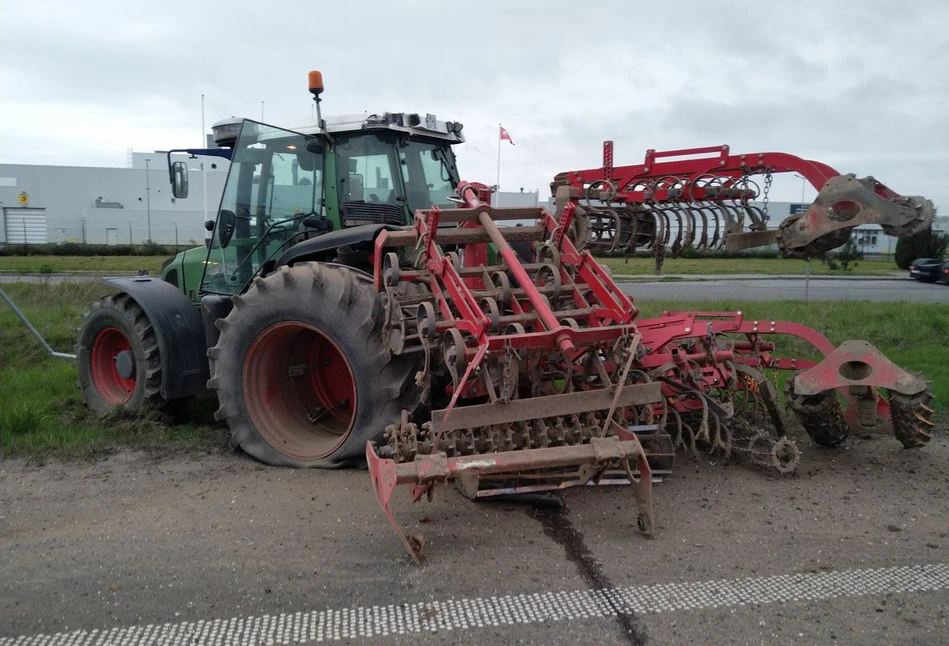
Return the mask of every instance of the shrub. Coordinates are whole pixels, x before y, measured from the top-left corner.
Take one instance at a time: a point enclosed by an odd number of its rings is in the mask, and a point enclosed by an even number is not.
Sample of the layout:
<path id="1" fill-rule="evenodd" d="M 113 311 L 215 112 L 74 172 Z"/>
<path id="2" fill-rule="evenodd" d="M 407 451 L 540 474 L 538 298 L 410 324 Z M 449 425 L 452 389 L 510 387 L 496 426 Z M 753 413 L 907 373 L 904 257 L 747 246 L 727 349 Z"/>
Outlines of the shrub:
<path id="1" fill-rule="evenodd" d="M 907 269 L 912 262 L 919 258 L 945 258 L 949 241 L 949 234 L 943 234 L 935 232 L 930 227 L 906 238 L 900 238 L 897 242 L 895 253 L 895 258 L 898 268 Z"/>
<path id="2" fill-rule="evenodd" d="M 851 237 L 838 251 L 831 253 L 826 253 L 819 256 L 821 260 L 833 271 L 841 270 L 845 271 L 849 271 L 852 265 L 857 267 L 857 260 L 861 260 L 865 257 L 863 253 Z"/>
<path id="3" fill-rule="evenodd" d="M 181 251 L 197 245 L 183 245 L 179 246 L 150 243 L 138 245 L 119 245 L 85 244 L 73 242 L 67 242 L 56 244 L 20 245 L 12 245 L 0 246 L 0 256 L 38 256 L 43 255 L 66 256 L 172 256 Z"/>

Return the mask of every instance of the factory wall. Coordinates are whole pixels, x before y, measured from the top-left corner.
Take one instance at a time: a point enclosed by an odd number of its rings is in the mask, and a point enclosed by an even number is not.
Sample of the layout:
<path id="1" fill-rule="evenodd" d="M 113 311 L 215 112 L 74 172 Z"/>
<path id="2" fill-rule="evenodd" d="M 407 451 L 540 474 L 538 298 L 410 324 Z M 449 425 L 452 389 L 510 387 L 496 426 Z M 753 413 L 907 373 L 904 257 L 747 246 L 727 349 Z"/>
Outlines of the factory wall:
<path id="1" fill-rule="evenodd" d="M 102 244 L 139 244 L 150 240 L 163 244 L 200 244 L 205 237 L 201 173 L 199 169 L 202 160 L 207 168 L 208 218 L 215 217 L 226 178 L 228 161 L 218 157 L 188 158 L 183 155 L 174 158 L 187 161 L 190 168 L 189 198 L 177 199 L 172 196 L 167 171 L 165 153 L 133 153 L 132 168 L 80 167 L 0 164 L 0 244 L 80 242 Z M 889 255 L 895 252 L 896 239 L 884 234 L 878 225 L 867 225 L 856 228 L 853 237 L 859 248 L 867 255 Z M 553 211 L 552 200 L 541 201 L 539 192 L 501 192 L 494 201 L 502 206 L 544 206 Z M 806 209 L 807 204 L 770 202 L 768 228 L 775 227 L 788 216 Z M 949 231 L 949 219 L 942 215 L 933 225 L 936 231 Z"/>
<path id="2" fill-rule="evenodd" d="M 191 239 L 198 243 L 205 239 L 201 173 L 195 170 L 201 160 L 191 160 L 189 198 L 177 200 L 172 196 L 164 154 L 150 155 L 149 169 L 82 167 L 0 164 L 0 243 L 47 242 L 79 242 L 113 244 L 143 243 L 149 240 L 164 244 L 188 244 Z M 209 218 L 214 218 L 226 178 L 224 168 L 207 172 Z M 208 165 L 221 161 L 209 158 Z"/>

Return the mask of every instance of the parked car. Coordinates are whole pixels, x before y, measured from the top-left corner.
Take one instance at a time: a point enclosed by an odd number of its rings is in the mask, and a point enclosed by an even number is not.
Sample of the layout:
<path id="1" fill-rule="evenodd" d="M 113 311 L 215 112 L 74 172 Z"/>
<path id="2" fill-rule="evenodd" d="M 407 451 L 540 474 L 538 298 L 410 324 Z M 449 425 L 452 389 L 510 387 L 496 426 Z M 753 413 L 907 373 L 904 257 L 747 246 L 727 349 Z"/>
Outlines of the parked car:
<path id="1" fill-rule="evenodd" d="M 924 282 L 934 282 L 942 276 L 942 270 L 945 264 L 942 259 L 928 258 L 921 258 L 914 261 L 909 267 L 909 277 Z"/>
<path id="2" fill-rule="evenodd" d="M 943 265 L 939 275 L 938 281 L 943 283 L 949 286 L 949 261 L 946 261 Z"/>

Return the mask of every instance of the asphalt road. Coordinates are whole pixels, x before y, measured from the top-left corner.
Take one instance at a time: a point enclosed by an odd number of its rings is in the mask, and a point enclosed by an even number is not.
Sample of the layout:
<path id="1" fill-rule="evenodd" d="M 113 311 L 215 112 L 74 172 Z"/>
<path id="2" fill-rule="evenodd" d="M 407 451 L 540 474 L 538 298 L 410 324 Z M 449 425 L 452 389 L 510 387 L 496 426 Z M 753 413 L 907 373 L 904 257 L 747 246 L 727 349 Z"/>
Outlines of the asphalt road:
<path id="1" fill-rule="evenodd" d="M 96 462 L 35 464 L 22 460 L 0 461 L 0 644 L 206 644 L 315 642 L 406 644 L 945 644 L 949 629 L 949 442 L 945 427 L 925 450 L 904 451 L 893 438 L 853 439 L 841 450 L 818 450 L 800 439 L 804 452 L 800 475 L 781 478 L 708 459 L 679 459 L 674 474 L 654 488 L 659 536 L 650 540 L 636 533 L 632 491 L 618 486 L 565 491 L 566 510 L 538 509 L 507 503 L 473 504 L 449 489 L 440 490 L 434 501 L 411 506 L 401 490 L 394 511 L 409 531 L 425 533 L 427 561 L 415 567 L 375 503 L 366 471 L 298 471 L 263 467 L 238 454 L 168 455 L 118 454 Z"/>
<path id="2" fill-rule="evenodd" d="M 805 300 L 805 282 L 803 278 L 782 278 L 776 279 L 742 278 L 744 279 L 672 280 L 648 282 L 620 283 L 624 292 L 636 298 L 651 299 L 666 299 L 688 301 L 721 300 L 765 301 L 774 300 Z M 819 301 L 857 300 L 880 301 L 906 301 L 924 303 L 949 303 L 949 285 L 918 282 L 907 278 L 902 280 L 880 279 L 842 279 L 812 278 L 807 289 L 807 299 Z"/>

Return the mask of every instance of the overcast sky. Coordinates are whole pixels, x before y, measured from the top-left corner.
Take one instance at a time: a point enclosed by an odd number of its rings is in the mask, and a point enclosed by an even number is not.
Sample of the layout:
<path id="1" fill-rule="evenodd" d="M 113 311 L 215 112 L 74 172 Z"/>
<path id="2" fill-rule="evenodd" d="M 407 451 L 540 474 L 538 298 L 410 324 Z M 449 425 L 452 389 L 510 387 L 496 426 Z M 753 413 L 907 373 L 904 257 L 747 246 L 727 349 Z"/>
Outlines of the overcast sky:
<path id="1" fill-rule="evenodd" d="M 259 118 L 263 99 L 266 122 L 281 124 L 310 116 L 311 100 L 306 88 L 307 70 L 320 68 L 325 79 L 324 114 L 406 110 L 464 122 L 467 143 L 456 149 L 463 178 L 495 183 L 499 121 L 509 131 L 516 145 L 503 144 L 501 166 L 501 190 L 540 189 L 543 197 L 555 172 L 600 166 L 602 140 L 615 140 L 617 164 L 641 163 L 645 150 L 729 144 L 734 152 L 783 151 L 826 162 L 840 171 L 874 176 L 901 194 L 924 194 L 949 213 L 949 4 L 948 0 L 768 2 L 544 2 L 327 1 L 301 0 L 167 2 L 0 0 L 4 35 L 0 42 L 0 163 L 124 166 L 127 148 L 142 151 L 201 144 L 200 94 L 205 94 L 207 123 L 232 115 Z M 802 182 L 791 178 L 775 184 L 774 200 L 799 201 Z"/>

